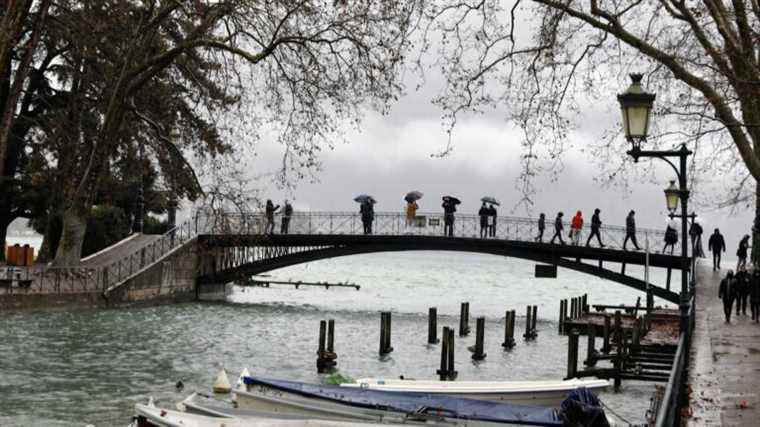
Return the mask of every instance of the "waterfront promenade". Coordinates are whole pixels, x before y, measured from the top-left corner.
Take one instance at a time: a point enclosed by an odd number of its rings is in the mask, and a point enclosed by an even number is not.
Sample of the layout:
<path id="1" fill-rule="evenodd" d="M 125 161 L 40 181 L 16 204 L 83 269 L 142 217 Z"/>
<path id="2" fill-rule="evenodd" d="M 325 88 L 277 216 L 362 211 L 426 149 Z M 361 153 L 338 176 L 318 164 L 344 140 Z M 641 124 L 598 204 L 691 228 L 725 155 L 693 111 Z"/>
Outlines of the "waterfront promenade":
<path id="1" fill-rule="evenodd" d="M 705 259 L 698 267 L 698 283 L 696 289 L 696 319 L 691 352 L 689 382 L 692 390 L 691 403 L 692 416 L 689 420 L 689 425 L 696 426 L 760 426 L 760 324 L 752 322 L 748 307 L 746 316 L 735 316 L 735 310 L 730 325 L 725 323 L 721 300 L 717 298 L 719 282 L 729 268 L 734 268 L 728 262 L 724 262 L 724 269 L 719 273 L 712 271 L 711 262 Z"/>

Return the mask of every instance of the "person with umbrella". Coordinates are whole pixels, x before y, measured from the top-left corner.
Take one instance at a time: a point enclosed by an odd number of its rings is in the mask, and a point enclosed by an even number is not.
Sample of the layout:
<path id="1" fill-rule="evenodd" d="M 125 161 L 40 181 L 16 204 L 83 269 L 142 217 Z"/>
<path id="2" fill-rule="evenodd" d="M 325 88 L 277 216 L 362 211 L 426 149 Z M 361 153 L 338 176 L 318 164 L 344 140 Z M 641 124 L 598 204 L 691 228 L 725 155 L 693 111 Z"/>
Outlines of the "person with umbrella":
<path id="1" fill-rule="evenodd" d="M 562 220 L 564 213 L 559 211 L 555 220 L 555 233 L 552 238 L 550 242 L 550 243 L 554 243 L 555 238 L 559 237 L 560 244 L 564 245 L 565 244 L 562 238 L 562 232 L 564 228 Z"/>
<path id="2" fill-rule="evenodd" d="M 265 212 L 266 220 L 265 230 L 265 234 L 273 234 L 274 226 L 274 213 L 279 209 L 280 205 L 274 206 L 272 201 L 269 198 L 266 202 Z"/>
<path id="3" fill-rule="evenodd" d="M 422 197 L 422 193 L 418 191 L 413 191 L 406 194 L 404 199 L 407 203 L 405 211 L 406 217 L 406 228 L 413 227 L 415 223 L 416 213 L 419 208 L 418 204 L 415 202 Z"/>
<path id="4" fill-rule="evenodd" d="M 372 235 L 372 224 L 374 217 L 374 210 L 373 206 L 372 199 L 368 198 L 361 202 L 360 206 L 360 210 L 363 227 L 363 233 L 366 235 Z"/>
<path id="5" fill-rule="evenodd" d="M 491 237 L 495 237 L 496 233 L 496 227 L 497 211 L 495 206 L 500 204 L 494 197 L 486 196 L 480 199 L 485 203 L 488 203 L 489 205 L 487 209 L 488 214 L 487 235 Z"/>
<path id="6" fill-rule="evenodd" d="M 446 236 L 453 237 L 453 233 L 455 216 L 454 215 L 456 211 L 456 205 L 460 203 L 460 202 L 457 198 L 449 196 L 444 196 L 442 206 L 444 210 L 444 235 Z"/>
<path id="7" fill-rule="evenodd" d="M 480 220 L 480 238 L 486 238 L 489 233 L 489 217 L 490 213 L 485 201 L 483 201 L 478 213 Z"/>

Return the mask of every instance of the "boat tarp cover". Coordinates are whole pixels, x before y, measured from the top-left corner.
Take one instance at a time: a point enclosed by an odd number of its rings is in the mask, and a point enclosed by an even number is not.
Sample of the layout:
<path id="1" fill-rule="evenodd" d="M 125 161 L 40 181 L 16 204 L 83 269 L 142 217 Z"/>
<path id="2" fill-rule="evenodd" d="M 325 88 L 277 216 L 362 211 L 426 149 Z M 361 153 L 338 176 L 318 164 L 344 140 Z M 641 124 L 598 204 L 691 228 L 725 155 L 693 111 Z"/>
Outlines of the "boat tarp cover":
<path id="1" fill-rule="evenodd" d="M 598 398 L 589 390 L 585 388 L 580 388 L 571 391 L 561 405 L 561 410 L 562 416 L 567 423 L 571 425 L 580 425 L 592 427 L 610 427 L 606 415 Z"/>
<path id="2" fill-rule="evenodd" d="M 267 379 L 255 377 L 244 377 L 245 384 L 253 386 L 263 386 L 284 391 L 302 396 L 338 402 L 351 406 L 400 412 L 410 414 L 417 413 L 421 415 L 440 416 L 449 418 L 479 420 L 492 422 L 546 426 L 562 426 L 563 422 L 557 411 L 551 408 L 514 404 L 502 402 L 486 401 L 414 392 L 389 392 L 358 388 L 351 388 L 329 385 L 310 384 L 294 381 Z"/>

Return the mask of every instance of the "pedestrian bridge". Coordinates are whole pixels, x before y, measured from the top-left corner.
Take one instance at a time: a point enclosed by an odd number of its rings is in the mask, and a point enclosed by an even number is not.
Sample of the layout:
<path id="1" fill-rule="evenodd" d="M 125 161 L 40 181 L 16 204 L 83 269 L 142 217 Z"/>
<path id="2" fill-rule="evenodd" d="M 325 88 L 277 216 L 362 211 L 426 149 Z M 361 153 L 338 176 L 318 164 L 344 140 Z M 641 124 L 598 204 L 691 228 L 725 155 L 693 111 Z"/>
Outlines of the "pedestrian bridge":
<path id="1" fill-rule="evenodd" d="M 454 237 L 443 236 L 443 213 L 421 213 L 408 225 L 403 213 L 375 212 L 371 235 L 364 235 L 361 218 L 358 213 L 311 212 L 294 214 L 291 218 L 288 234 L 265 234 L 266 220 L 260 213 L 227 214 L 210 218 L 210 222 L 204 223 L 204 232 L 199 232 L 197 242 L 201 256 L 197 285 L 226 283 L 276 269 L 312 261 L 351 255 L 380 252 L 422 250 L 472 252 L 524 259 L 586 273 L 641 290 L 646 292 L 647 286 L 645 280 L 626 274 L 626 265 L 647 265 L 651 267 L 668 269 L 667 283 L 650 286 L 654 295 L 674 303 L 678 302 L 678 294 L 670 290 L 670 270 L 682 268 L 680 257 L 655 253 L 647 255 L 644 251 L 624 251 L 622 247 L 626 228 L 606 225 L 601 228 L 601 237 L 605 247 L 600 249 L 595 238 L 590 247 L 585 246 L 589 230 L 586 226 L 580 246 L 571 245 L 568 238 L 569 224 L 565 224 L 563 235 L 566 244 L 548 243 L 554 232 L 553 222 L 549 220 L 542 242 L 537 241 L 538 227 L 536 219 L 503 216 L 497 218 L 493 237 L 480 238 L 480 218 L 476 215 L 457 215 L 454 224 Z M 637 232 L 640 245 L 646 241 L 659 243 L 664 241 L 663 231 L 642 229 Z M 280 230 L 280 217 L 275 217 L 275 232 Z"/>
<path id="2" fill-rule="evenodd" d="M 476 215 L 456 215 L 453 237 L 443 236 L 443 213 L 420 213 L 410 225 L 402 213 L 375 212 L 372 235 L 364 235 L 360 214 L 344 212 L 319 212 L 297 213 L 291 217 L 288 234 L 279 234 L 281 217 L 275 216 L 275 234 L 265 234 L 266 218 L 259 213 L 198 212 L 187 221 L 163 235 L 136 239 L 129 238 L 99 253 L 95 263 L 90 260 L 78 266 L 62 267 L 37 266 L 16 271 L 12 280 L 4 280 L 0 293 L 101 295 L 108 304 L 156 299 L 185 300 L 199 298 L 222 285 L 275 269 L 323 259 L 378 252 L 423 250 L 472 252 L 524 259 L 589 274 L 646 292 L 649 287 L 653 295 L 674 303 L 679 301 L 678 294 L 670 289 L 671 270 L 689 269 L 690 263 L 683 264 L 678 256 L 622 249 L 625 227 L 603 225 L 601 231 L 604 249 L 594 240 L 589 248 L 585 246 L 589 229 L 585 226 L 580 246 L 571 245 L 567 236 L 569 225 L 565 224 L 564 245 L 547 243 L 554 233 L 553 221 L 548 221 L 543 241 L 537 241 L 537 219 L 502 216 L 497 218 L 493 237 L 480 238 L 480 218 Z M 627 274 L 626 266 L 646 266 L 668 270 L 665 283 L 647 283 L 638 276 Z M 648 241 L 659 249 L 664 239 L 663 231 L 641 229 L 636 233 L 640 244 Z M 674 253 L 681 253 L 677 246 Z"/>

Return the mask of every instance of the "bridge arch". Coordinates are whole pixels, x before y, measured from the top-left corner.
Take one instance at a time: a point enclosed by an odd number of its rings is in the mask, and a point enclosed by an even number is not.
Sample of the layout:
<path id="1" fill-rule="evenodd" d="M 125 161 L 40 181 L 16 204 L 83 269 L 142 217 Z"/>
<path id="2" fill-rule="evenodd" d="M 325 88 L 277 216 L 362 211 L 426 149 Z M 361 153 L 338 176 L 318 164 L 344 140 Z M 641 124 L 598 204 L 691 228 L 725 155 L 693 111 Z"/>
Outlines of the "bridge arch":
<path id="1" fill-rule="evenodd" d="M 361 254 L 420 250 L 469 252 L 516 258 L 552 265 L 602 278 L 645 292 L 648 287 L 643 280 L 604 267 L 604 261 L 627 264 L 645 264 L 644 254 L 639 252 L 627 252 L 585 247 L 553 245 L 542 243 L 464 238 L 450 238 L 427 236 L 282 235 L 269 236 L 202 236 L 200 244 L 207 255 L 201 257 L 204 261 L 197 281 L 198 285 L 224 283 L 281 268 L 319 260 Z M 681 268 L 677 257 L 662 255 L 650 255 L 650 266 L 666 268 Z M 653 294 L 670 302 L 678 303 L 679 295 L 662 286 L 650 286 Z M 584 261 L 596 261 L 596 265 Z"/>

